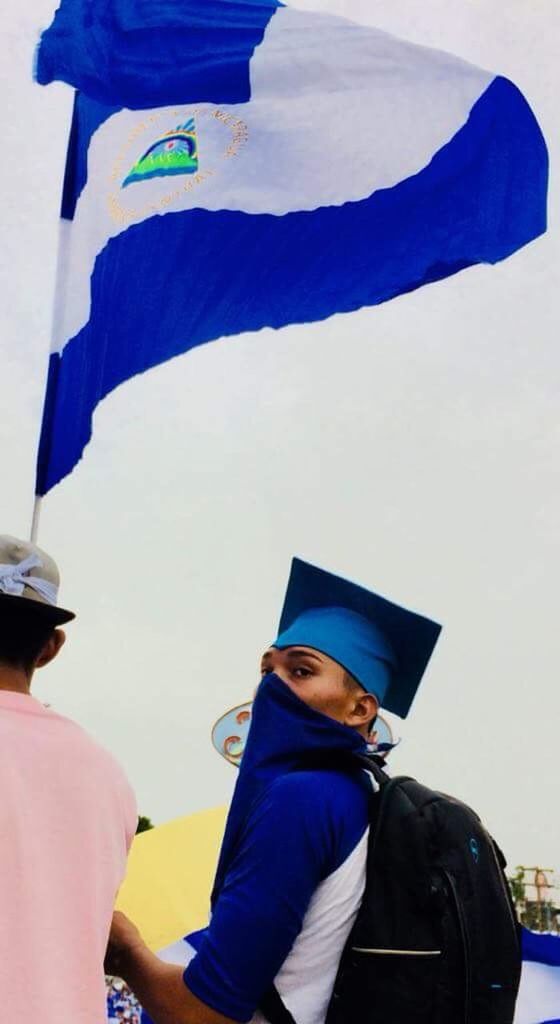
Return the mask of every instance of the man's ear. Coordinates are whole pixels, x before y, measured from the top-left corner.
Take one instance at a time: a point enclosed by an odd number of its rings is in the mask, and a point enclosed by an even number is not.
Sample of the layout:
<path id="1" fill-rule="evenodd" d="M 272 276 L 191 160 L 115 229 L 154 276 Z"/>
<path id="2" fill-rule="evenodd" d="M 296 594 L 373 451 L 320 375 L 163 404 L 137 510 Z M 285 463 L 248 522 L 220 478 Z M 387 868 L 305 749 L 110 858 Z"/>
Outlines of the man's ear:
<path id="1" fill-rule="evenodd" d="M 60 629 L 55 629 L 49 638 L 38 658 L 35 664 L 35 668 L 40 668 L 45 666 L 51 662 L 58 655 L 66 640 L 66 635 L 64 631 Z"/>
<path id="2" fill-rule="evenodd" d="M 374 719 L 378 712 L 379 706 L 376 697 L 372 694 L 365 691 L 356 692 L 354 706 L 350 717 L 351 721 L 346 722 L 356 728 L 360 728 L 368 724 Z"/>

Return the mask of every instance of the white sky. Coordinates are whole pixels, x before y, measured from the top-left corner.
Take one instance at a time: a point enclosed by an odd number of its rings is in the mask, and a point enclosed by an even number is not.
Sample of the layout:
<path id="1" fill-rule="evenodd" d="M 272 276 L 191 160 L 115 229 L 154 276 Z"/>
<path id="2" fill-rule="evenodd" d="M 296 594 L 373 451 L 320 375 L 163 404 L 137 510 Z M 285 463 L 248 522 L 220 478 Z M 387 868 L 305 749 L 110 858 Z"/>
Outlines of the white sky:
<path id="1" fill-rule="evenodd" d="M 410 773 L 473 804 L 494 832 L 511 862 L 560 867 L 557 766 L 560 743 L 558 580 L 558 289 L 557 180 L 552 179 L 550 233 L 497 268 L 476 268 L 383 306 L 317 325 L 249 335 L 203 347 L 119 388 L 98 410 L 93 440 L 80 467 L 45 501 L 40 540 L 63 568 L 63 602 L 80 612 L 61 660 L 37 678 L 36 694 L 80 722 L 118 755 L 137 790 L 141 810 L 158 822 L 227 800 L 235 773 L 210 747 L 210 727 L 223 710 L 252 696 L 260 651 L 273 638 L 292 553 L 344 574 L 444 622 L 445 630 L 410 719 L 396 727 L 404 742 L 393 758 L 393 771 Z M 59 198 L 71 104 L 71 90 L 57 85 L 44 90 L 31 83 L 31 63 L 38 32 L 50 22 L 53 0 L 4 0 L 0 75 L 3 141 L 0 181 L 2 199 L 0 448 L 2 459 L 0 532 L 28 533 L 53 292 Z M 558 163 L 559 9 L 553 0 L 318 0 L 295 5 L 346 14 L 424 44 L 440 47 L 512 78 L 529 99 L 547 138 L 554 168 Z"/>

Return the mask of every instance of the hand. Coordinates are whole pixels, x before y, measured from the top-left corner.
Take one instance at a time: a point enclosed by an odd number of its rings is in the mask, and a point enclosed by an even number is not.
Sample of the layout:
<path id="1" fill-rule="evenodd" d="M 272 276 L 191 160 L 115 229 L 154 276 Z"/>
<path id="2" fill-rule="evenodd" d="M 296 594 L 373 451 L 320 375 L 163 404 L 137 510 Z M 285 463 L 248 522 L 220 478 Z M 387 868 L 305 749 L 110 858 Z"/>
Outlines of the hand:
<path id="1" fill-rule="evenodd" d="M 144 942 L 137 927 L 120 911 L 115 911 L 113 917 L 105 961 L 105 973 L 126 978 L 126 961 L 134 950 L 145 946 Z"/>

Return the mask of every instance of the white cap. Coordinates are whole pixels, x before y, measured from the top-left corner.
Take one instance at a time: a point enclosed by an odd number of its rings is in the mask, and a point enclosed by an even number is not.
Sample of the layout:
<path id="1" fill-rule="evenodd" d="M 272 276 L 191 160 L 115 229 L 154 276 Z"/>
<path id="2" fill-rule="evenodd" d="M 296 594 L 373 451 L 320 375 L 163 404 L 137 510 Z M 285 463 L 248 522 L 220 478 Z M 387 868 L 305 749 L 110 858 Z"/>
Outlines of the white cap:
<path id="1" fill-rule="evenodd" d="M 0 535 L 0 613 L 8 605 L 21 608 L 25 606 L 52 621 L 53 625 L 59 625 L 69 621 L 75 617 L 73 613 L 57 606 L 60 575 L 56 564 L 52 558 L 34 544 L 6 535 Z"/>

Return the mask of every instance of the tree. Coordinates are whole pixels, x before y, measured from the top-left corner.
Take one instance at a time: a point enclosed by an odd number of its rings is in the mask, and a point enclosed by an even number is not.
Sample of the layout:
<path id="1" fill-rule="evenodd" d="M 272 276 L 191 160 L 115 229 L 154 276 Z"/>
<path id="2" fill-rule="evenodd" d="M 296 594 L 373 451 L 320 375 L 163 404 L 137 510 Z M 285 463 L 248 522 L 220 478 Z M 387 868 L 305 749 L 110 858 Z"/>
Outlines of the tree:
<path id="1" fill-rule="evenodd" d="M 154 825 L 149 817 L 144 815 L 140 815 L 138 819 L 138 823 L 136 833 L 137 834 L 153 829 Z"/>
<path id="2" fill-rule="evenodd" d="M 516 873 L 508 878 L 513 900 L 516 906 L 519 907 L 524 903 L 525 898 L 524 867 L 518 865 L 516 868 Z"/>

